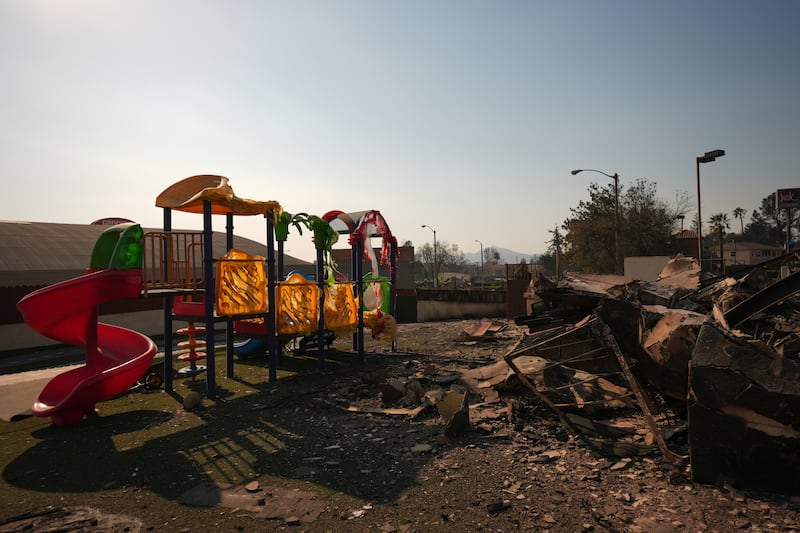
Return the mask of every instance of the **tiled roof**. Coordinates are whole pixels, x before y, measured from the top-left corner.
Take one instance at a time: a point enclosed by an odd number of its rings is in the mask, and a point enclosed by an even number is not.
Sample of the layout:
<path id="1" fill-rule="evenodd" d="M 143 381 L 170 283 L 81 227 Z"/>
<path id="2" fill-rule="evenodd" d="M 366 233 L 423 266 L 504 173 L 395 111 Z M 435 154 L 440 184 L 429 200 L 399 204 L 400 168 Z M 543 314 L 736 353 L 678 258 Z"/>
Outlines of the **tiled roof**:
<path id="1" fill-rule="evenodd" d="M 697 239 L 697 234 L 696 232 L 691 230 L 686 229 L 679 232 L 677 233 L 673 236 L 677 239 Z"/>

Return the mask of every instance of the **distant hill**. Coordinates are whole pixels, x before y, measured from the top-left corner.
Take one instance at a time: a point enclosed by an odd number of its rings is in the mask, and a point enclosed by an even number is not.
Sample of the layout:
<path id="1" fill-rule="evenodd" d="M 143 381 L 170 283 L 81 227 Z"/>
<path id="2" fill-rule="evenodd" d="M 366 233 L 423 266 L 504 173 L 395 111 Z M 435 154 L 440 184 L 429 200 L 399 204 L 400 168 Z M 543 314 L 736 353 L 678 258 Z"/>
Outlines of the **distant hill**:
<path id="1" fill-rule="evenodd" d="M 523 259 L 528 263 L 534 262 L 538 260 L 540 254 L 528 254 L 511 250 L 510 249 L 494 246 L 484 246 L 484 251 L 488 248 L 494 248 L 500 255 L 500 263 L 517 264 Z M 465 253 L 464 256 L 467 262 L 478 264 L 480 264 L 480 251 L 469 253 Z"/>

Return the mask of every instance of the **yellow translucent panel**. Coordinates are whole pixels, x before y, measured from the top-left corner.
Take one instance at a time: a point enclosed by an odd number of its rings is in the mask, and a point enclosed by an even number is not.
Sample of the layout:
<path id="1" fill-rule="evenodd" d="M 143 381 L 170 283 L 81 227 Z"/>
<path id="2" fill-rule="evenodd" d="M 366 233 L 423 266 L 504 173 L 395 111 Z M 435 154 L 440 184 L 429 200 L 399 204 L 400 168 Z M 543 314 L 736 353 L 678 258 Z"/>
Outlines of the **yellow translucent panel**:
<path id="1" fill-rule="evenodd" d="M 288 276 L 286 280 L 277 286 L 277 330 L 279 334 L 294 335 L 308 335 L 318 329 L 319 313 L 318 309 L 319 299 L 319 288 L 315 282 L 308 279 L 300 273 L 293 273 Z"/>
<path id="2" fill-rule="evenodd" d="M 217 261 L 216 286 L 216 313 L 221 316 L 229 316 L 264 313 L 267 311 L 268 300 L 267 289 L 267 281 L 264 262 L 264 258 L 260 256 L 252 256 L 240 250 L 231 249 L 225 256 Z"/>
<path id="3" fill-rule="evenodd" d="M 331 286 L 325 285 L 325 327 L 336 332 L 339 335 L 353 330 L 357 323 L 357 305 L 354 296 L 352 283 L 337 283 Z"/>

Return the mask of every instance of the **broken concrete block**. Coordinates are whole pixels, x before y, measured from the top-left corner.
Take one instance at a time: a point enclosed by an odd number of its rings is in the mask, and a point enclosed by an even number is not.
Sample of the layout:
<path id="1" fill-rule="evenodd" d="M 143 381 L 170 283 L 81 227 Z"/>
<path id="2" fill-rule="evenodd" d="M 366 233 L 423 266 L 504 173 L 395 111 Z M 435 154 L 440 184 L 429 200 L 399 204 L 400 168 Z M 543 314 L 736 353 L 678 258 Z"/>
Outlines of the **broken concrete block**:
<path id="1" fill-rule="evenodd" d="M 394 378 L 390 378 L 379 385 L 380 395 L 381 401 L 384 406 L 392 405 L 393 404 L 405 396 L 406 390 L 406 383 L 400 379 Z"/>
<path id="2" fill-rule="evenodd" d="M 403 401 L 405 405 L 419 405 L 422 401 L 425 392 L 422 387 L 419 381 L 413 379 L 406 382 L 405 384 L 403 396 Z"/>

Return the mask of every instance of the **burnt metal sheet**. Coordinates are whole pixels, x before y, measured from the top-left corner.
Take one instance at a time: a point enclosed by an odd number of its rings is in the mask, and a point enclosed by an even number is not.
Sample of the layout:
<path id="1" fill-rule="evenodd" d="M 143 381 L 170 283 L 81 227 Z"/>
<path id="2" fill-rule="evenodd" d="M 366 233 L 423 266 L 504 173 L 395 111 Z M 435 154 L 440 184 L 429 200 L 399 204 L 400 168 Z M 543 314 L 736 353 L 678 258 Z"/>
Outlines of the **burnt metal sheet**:
<path id="1" fill-rule="evenodd" d="M 734 307 L 724 314 L 724 318 L 731 327 L 735 327 L 739 324 L 747 320 L 756 314 L 767 309 L 772 306 L 779 303 L 786 298 L 800 291 L 800 270 L 797 271 L 767 287 Z"/>

